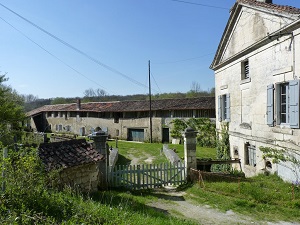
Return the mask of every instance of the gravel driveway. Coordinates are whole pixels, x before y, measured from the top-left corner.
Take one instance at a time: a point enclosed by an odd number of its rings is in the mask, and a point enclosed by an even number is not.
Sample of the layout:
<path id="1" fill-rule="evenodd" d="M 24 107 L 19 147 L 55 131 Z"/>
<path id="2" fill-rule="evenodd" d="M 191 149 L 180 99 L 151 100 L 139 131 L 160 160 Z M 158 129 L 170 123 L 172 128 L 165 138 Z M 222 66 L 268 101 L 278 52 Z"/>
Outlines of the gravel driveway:
<path id="1" fill-rule="evenodd" d="M 185 192 L 177 192 L 173 190 L 172 191 L 160 192 L 155 193 L 155 196 L 159 198 L 158 201 L 148 203 L 147 205 L 171 215 L 178 217 L 194 220 L 200 224 L 207 225 L 216 225 L 220 224 L 225 225 L 248 224 L 261 225 L 300 225 L 300 223 L 280 222 L 274 223 L 266 221 L 259 221 L 255 220 L 255 217 L 250 217 L 239 214 L 229 210 L 225 213 L 212 208 L 207 205 L 202 205 L 196 204 L 191 201 L 184 198 Z"/>

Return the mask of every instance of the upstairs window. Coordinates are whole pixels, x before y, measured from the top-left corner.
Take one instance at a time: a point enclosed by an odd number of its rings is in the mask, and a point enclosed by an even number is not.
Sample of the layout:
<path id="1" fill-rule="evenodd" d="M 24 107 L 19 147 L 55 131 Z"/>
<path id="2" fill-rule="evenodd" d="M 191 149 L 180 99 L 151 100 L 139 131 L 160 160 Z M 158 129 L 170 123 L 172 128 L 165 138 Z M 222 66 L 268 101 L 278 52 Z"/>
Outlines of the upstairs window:
<path id="1" fill-rule="evenodd" d="M 293 80 L 288 82 L 283 83 L 279 83 L 275 85 L 275 90 L 273 84 L 269 85 L 267 89 L 267 123 L 269 126 L 282 125 L 287 125 L 293 128 L 299 128 L 299 80 Z"/>
<path id="2" fill-rule="evenodd" d="M 230 96 L 229 94 L 226 94 L 218 96 L 218 120 L 221 121 L 230 121 Z"/>
<path id="3" fill-rule="evenodd" d="M 250 78 L 249 69 L 249 62 L 250 61 L 246 60 L 242 62 L 241 65 L 241 79 L 243 80 L 248 79 Z"/>

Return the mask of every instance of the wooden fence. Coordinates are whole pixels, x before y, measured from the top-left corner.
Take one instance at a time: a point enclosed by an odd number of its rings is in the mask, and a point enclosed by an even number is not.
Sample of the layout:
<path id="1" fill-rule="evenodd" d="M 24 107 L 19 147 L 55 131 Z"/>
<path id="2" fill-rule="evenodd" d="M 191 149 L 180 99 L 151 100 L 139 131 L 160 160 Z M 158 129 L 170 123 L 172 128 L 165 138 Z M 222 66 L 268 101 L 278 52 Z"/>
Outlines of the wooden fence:
<path id="1" fill-rule="evenodd" d="M 154 164 L 138 165 L 123 165 L 114 167 L 110 169 L 109 178 L 109 183 L 110 187 L 122 187 L 133 190 L 145 189 L 149 189 L 173 185 L 178 185 L 183 184 L 186 180 L 185 167 L 184 163 L 180 162 L 174 165 L 170 163 L 165 163 L 153 165 Z"/>

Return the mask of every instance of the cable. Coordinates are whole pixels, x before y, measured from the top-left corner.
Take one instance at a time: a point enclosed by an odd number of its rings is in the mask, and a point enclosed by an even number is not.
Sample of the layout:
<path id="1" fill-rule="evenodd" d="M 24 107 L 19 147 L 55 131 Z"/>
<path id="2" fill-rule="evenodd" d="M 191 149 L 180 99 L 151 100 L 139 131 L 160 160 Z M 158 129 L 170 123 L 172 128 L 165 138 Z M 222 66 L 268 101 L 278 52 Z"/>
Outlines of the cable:
<path id="1" fill-rule="evenodd" d="M 68 64 L 66 63 L 62 60 L 49 51 L 39 44 L 33 40 L 21 31 L 15 27 L 7 21 L 1 17 L 0 18 L 0 19 L 17 31 L 20 33 L 30 41 L 46 52 L 50 55 L 55 58 L 66 66 L 68 67 L 80 75 L 84 77 L 90 81 L 96 84 L 103 89 L 105 88 L 103 87 L 95 81 L 93 80 L 92 80 L 74 68 Z M 106 92 L 108 93 L 107 90 Z"/>
<path id="2" fill-rule="evenodd" d="M 216 54 L 214 53 L 209 53 L 198 57 L 196 57 L 185 59 L 175 61 L 165 62 L 154 62 L 154 64 L 167 64 L 176 63 L 180 62 L 189 61 L 201 58 L 211 55 Z"/>
<path id="3" fill-rule="evenodd" d="M 6 9 L 19 17 L 30 24 L 46 34 L 64 45 L 72 49 L 78 53 L 84 56 L 95 63 L 105 68 L 110 71 L 123 77 L 139 86 L 148 88 L 148 86 L 146 86 L 143 84 L 124 74 L 113 68 L 107 65 L 92 57 L 86 53 L 73 46 L 65 41 L 52 34 L 41 27 L 32 22 L 19 14 L 0 3 L 0 5 Z"/>
<path id="4" fill-rule="evenodd" d="M 178 2 L 182 3 L 195 5 L 204 7 L 217 8 L 217 9 L 230 10 L 229 8 L 222 7 L 209 5 L 198 3 L 191 2 L 187 1 L 179 0 L 169 0 L 171 1 Z"/>
<path id="5" fill-rule="evenodd" d="M 162 94 L 162 93 L 159 87 L 157 82 L 156 81 L 155 77 L 153 75 L 151 71 L 151 76 L 153 79 L 159 91 L 158 93 L 161 94 Z"/>

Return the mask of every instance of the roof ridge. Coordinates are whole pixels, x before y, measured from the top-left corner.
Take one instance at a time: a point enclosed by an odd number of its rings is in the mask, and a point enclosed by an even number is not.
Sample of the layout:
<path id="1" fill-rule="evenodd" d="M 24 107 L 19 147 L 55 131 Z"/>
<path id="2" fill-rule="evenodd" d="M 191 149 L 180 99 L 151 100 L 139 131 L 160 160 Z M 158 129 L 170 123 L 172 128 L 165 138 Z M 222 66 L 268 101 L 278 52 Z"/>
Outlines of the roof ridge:
<path id="1" fill-rule="evenodd" d="M 237 0 L 237 3 L 247 4 L 265 8 L 278 11 L 280 12 L 284 12 L 292 14 L 300 14 L 300 8 L 292 7 L 294 6 L 282 5 L 272 3 L 268 3 L 255 0 Z"/>

